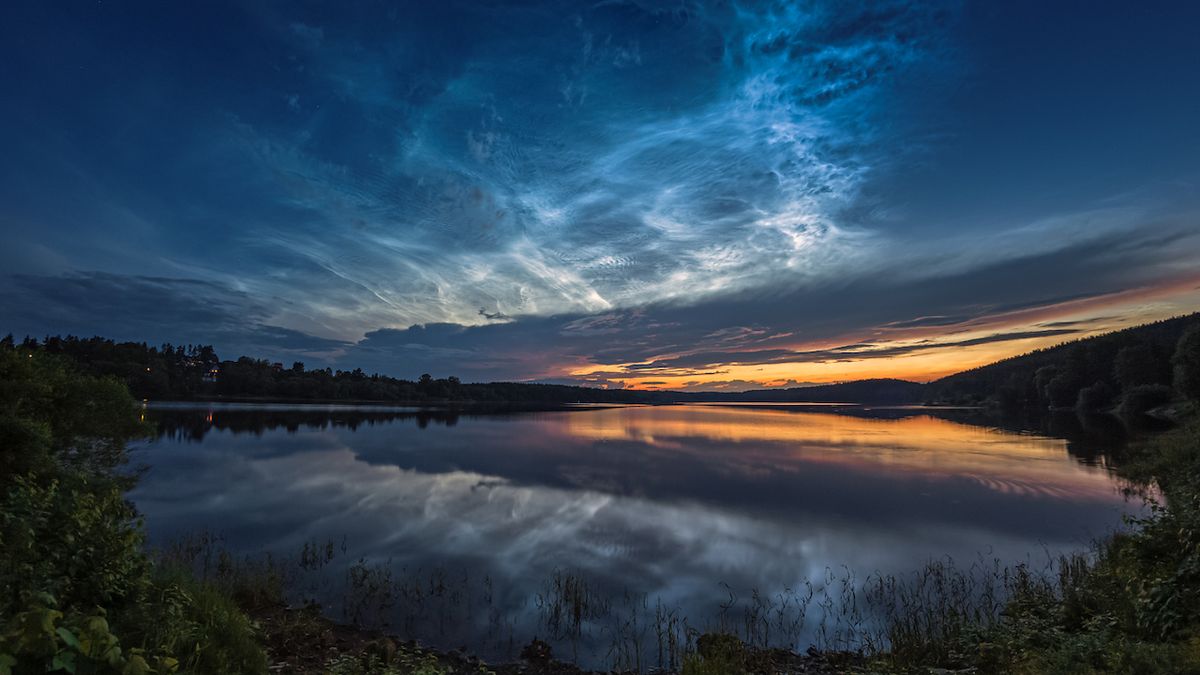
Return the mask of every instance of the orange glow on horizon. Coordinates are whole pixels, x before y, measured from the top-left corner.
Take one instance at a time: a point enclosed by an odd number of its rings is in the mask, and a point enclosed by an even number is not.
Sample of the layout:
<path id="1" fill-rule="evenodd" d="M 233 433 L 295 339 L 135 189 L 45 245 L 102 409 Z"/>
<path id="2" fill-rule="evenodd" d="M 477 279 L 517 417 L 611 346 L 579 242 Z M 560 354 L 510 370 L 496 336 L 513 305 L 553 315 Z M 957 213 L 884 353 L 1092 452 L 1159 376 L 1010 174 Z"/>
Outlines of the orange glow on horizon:
<path id="1" fill-rule="evenodd" d="M 705 384 L 713 384 L 712 390 L 722 390 L 722 383 L 733 381 L 751 382 L 762 388 L 787 386 L 791 383 L 823 384 L 875 378 L 893 378 L 925 382 L 1042 348 L 1193 312 L 1200 308 L 1200 275 L 1191 274 L 1163 284 L 1046 306 L 981 317 L 967 323 L 944 327 L 925 327 L 902 329 L 883 327 L 821 343 L 801 343 L 785 346 L 796 351 L 818 351 L 849 344 L 872 343 L 890 348 L 913 349 L 910 353 L 883 358 L 851 353 L 835 359 L 764 364 L 718 364 L 696 369 L 696 373 L 662 375 L 626 370 L 635 364 L 598 367 L 592 364 L 570 372 L 573 377 L 586 377 L 592 373 L 628 371 L 629 377 L 607 375 L 607 379 L 623 383 L 626 388 L 642 390 L 705 390 Z M 1074 327 L 1078 332 L 976 344 L 964 346 L 956 343 L 1007 333 L 1042 331 L 1065 322 L 1080 322 Z"/>

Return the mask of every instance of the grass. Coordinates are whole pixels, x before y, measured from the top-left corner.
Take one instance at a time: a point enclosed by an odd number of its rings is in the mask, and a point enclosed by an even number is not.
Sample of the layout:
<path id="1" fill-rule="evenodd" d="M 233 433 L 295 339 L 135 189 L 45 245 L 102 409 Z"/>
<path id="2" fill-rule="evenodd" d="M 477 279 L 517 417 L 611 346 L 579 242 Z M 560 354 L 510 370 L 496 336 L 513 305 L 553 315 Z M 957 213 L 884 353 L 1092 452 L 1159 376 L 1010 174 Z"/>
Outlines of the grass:
<path id="1" fill-rule="evenodd" d="M 962 568 L 943 560 L 907 576 L 868 577 L 860 582 L 846 569 L 771 596 L 752 592 L 744 603 L 731 591 L 715 622 L 694 625 L 677 610 L 639 593 L 605 594 L 578 575 L 556 574 L 533 603 L 547 634 L 576 648 L 584 640 L 608 640 L 607 658 L 614 669 L 643 671 L 652 667 L 694 675 L 772 672 L 789 669 L 805 656 L 776 648 L 812 636 L 819 651 L 812 661 L 828 671 L 925 672 L 938 667 L 985 673 L 1200 673 L 1200 418 L 1194 414 L 1184 425 L 1133 446 L 1118 471 L 1126 481 L 1158 499 L 1150 513 L 1087 553 L 1061 557 L 1040 570 L 981 563 Z M 75 375 L 57 360 L 0 351 L 0 515 L 0 675 L 54 671 L 104 673 L 266 673 L 268 657 L 296 672 L 437 674 L 481 671 L 477 664 L 397 643 L 382 634 L 335 625 L 304 599 L 330 589 L 304 585 L 307 578 L 327 576 L 328 566 L 347 552 L 344 544 L 309 542 L 295 558 L 237 558 L 205 534 L 151 555 L 144 550 L 142 524 L 122 495 L 129 482 L 116 472 L 125 440 L 139 433 L 128 393 L 111 381 Z M 389 564 L 360 560 L 348 565 L 340 603 L 346 622 L 380 629 L 399 614 L 405 633 L 436 628 L 441 634 L 483 617 L 499 639 L 513 627 L 495 612 L 493 581 L 440 570 L 395 572 Z"/>
<path id="2" fill-rule="evenodd" d="M 1100 541 L 1092 552 L 1059 557 L 1042 569 L 977 565 L 962 570 L 949 561 L 934 562 L 911 576 L 867 579 L 859 594 L 818 600 L 863 660 L 831 667 L 837 672 L 923 673 L 944 670 L 984 673 L 1200 673 L 1200 418 L 1194 415 L 1178 428 L 1134 444 L 1118 471 L 1131 487 L 1155 498 L 1149 516 L 1130 520 L 1130 529 Z M 682 672 L 688 675 L 773 672 L 754 659 L 767 650 L 747 648 L 754 634 L 728 632 L 701 637 L 684 659 Z"/>
<path id="3" fill-rule="evenodd" d="M 1118 471 L 1131 488 L 1158 499 L 1148 516 L 1130 521 L 1129 529 L 1097 543 L 1094 550 L 1049 560 L 1039 568 L 980 560 L 964 567 L 950 560 L 935 561 L 908 575 L 856 578 L 847 570 L 827 570 L 825 577 L 773 595 L 751 592 L 741 599 L 732 591 L 715 620 L 694 624 L 677 609 L 643 595 L 602 592 L 583 577 L 563 571 L 549 578 L 531 602 L 544 636 L 578 656 L 581 643 L 607 642 L 603 658 L 613 670 L 643 671 L 653 668 L 692 675 L 769 672 L 808 657 L 837 672 L 927 672 L 931 669 L 969 669 L 981 673 L 1200 673 L 1200 423 L 1193 421 L 1133 446 Z M 372 564 L 359 560 L 348 565 L 340 602 L 344 622 L 381 628 L 398 619 L 405 633 L 437 630 L 478 620 L 485 611 L 494 627 L 512 626 L 494 616 L 492 581 L 443 570 L 393 570 L 387 562 Z M 325 576 L 346 552 L 345 545 L 310 542 L 295 559 L 265 558 L 237 560 L 210 541 L 180 547 L 172 556 L 190 561 L 194 573 L 249 609 L 281 603 L 286 590 L 303 584 L 303 571 Z M 434 672 L 449 667 L 428 652 L 400 650 L 401 658 L 363 643 L 355 654 L 339 657 L 327 665 L 334 672 Z M 271 626 L 276 654 L 289 652 L 287 641 L 319 641 L 324 625 L 314 609 L 309 617 L 294 612 Z M 814 658 L 778 649 L 782 645 L 798 646 L 809 638 L 819 650 Z"/>
<path id="4" fill-rule="evenodd" d="M 178 658 L 183 672 L 215 673 L 224 672 L 256 673 L 266 671 L 267 660 L 259 641 L 257 628 L 237 601 L 225 589 L 197 579 L 182 569 L 161 567 L 154 572 L 153 596 L 146 599 L 146 605 L 150 610 L 146 640 L 148 644 L 161 646 Z"/>
<path id="5" fill-rule="evenodd" d="M 924 667 L 975 668 L 982 672 L 1071 673 L 1200 673 L 1200 421 L 1194 418 L 1178 428 L 1135 445 L 1120 474 L 1136 483 L 1156 482 L 1162 494 L 1147 517 L 1131 520 L 1131 529 L 1101 541 L 1093 555 L 1068 555 L 1054 562 L 1052 575 L 1034 575 L 1020 568 L 1004 575 L 999 612 L 957 611 L 940 591 L 927 601 L 912 603 L 889 620 L 889 646 L 877 654 L 877 662 L 888 670 L 905 671 Z"/>

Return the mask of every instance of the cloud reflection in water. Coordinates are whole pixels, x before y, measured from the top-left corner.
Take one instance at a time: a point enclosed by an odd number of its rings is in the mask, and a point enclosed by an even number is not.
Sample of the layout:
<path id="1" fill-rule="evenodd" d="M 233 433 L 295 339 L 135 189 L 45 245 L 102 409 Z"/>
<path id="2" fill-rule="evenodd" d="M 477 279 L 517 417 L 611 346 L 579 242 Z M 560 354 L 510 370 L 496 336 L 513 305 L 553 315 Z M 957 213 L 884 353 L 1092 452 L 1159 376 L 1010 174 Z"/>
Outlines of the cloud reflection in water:
<path id="1" fill-rule="evenodd" d="M 857 574 L 908 572 L 937 557 L 1041 561 L 1047 552 L 1084 548 L 1089 539 L 1117 525 L 1127 505 L 1104 467 L 1081 463 L 1067 453 L 1067 441 L 951 422 L 923 414 L 877 419 L 801 410 L 700 406 L 670 406 L 528 413 L 419 419 L 413 412 L 332 415 L 327 411 L 247 408 L 156 411 L 165 434 L 137 456 L 152 467 L 133 494 L 156 542 L 196 530 L 217 530 L 238 551 L 296 552 L 306 540 L 346 539 L 353 555 L 403 568 L 463 570 L 493 580 L 504 609 L 518 616 L 555 571 L 570 570 L 609 592 L 645 593 L 701 622 L 727 597 L 721 583 L 744 593 L 755 588 L 771 593 L 823 577 L 827 568 L 845 566 Z"/>

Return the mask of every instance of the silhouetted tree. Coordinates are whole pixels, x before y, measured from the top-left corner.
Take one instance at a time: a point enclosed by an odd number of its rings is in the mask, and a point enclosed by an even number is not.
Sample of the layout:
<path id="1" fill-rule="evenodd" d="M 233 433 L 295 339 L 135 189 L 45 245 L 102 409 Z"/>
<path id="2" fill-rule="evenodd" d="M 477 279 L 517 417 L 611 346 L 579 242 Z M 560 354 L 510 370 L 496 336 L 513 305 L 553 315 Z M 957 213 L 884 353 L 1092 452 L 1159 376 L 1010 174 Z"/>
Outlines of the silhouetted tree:
<path id="1" fill-rule="evenodd" d="M 1075 407 L 1079 412 L 1094 412 L 1106 409 L 1113 403 L 1114 393 L 1111 387 L 1101 380 L 1092 385 L 1084 388 L 1079 391 Z"/>
<path id="2" fill-rule="evenodd" d="M 1057 373 L 1047 384 L 1046 393 L 1050 405 L 1054 407 L 1073 407 L 1077 401 L 1078 393 L 1083 386 L 1084 379 L 1088 370 L 1086 352 L 1081 346 L 1077 345 L 1067 355 L 1062 366 L 1058 368 Z"/>
<path id="3" fill-rule="evenodd" d="M 1141 385 L 1156 384 L 1158 366 L 1153 352 L 1148 344 L 1137 344 L 1125 347 L 1116 353 L 1114 367 L 1114 377 L 1122 390 L 1128 390 Z"/>
<path id="4" fill-rule="evenodd" d="M 1200 400 L 1200 322 L 1187 329 L 1180 338 L 1172 360 L 1174 371 L 1174 382 L 1175 388 L 1179 393 L 1192 400 Z"/>
<path id="5" fill-rule="evenodd" d="M 1042 349 L 946 377 L 927 385 L 924 395 L 926 401 L 972 403 L 991 399 L 1001 406 L 1042 407 L 1049 405 L 1066 407 L 1075 404 L 1078 390 L 1097 382 L 1104 382 L 1116 391 L 1126 392 L 1131 388 L 1150 384 L 1167 385 L 1172 382 L 1172 355 L 1184 331 L 1196 324 L 1200 313 L 1156 322 Z M 1119 369 L 1117 355 L 1128 349 L 1121 359 Z M 1064 375 L 1051 387 L 1049 383 Z"/>
<path id="6" fill-rule="evenodd" d="M 1141 415 L 1155 408 L 1169 403 L 1174 395 L 1171 388 L 1161 385 L 1143 385 L 1134 388 L 1124 393 L 1120 407 L 1120 412 L 1127 415 Z"/>
<path id="7" fill-rule="evenodd" d="M 1047 403 L 1050 399 L 1048 388 L 1051 381 L 1055 378 L 1058 373 L 1058 368 L 1052 365 L 1048 365 L 1037 369 L 1034 375 L 1034 381 L 1037 394 L 1040 400 L 1043 404 Z"/>

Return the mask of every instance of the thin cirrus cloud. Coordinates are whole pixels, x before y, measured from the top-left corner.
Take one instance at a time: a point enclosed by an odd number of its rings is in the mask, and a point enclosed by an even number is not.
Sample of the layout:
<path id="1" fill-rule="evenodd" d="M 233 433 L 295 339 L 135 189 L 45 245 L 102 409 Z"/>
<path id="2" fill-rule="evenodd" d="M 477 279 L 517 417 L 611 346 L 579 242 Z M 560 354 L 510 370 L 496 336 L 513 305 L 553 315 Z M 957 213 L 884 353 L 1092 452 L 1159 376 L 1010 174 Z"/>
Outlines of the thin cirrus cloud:
<path id="1" fill-rule="evenodd" d="M 921 45 L 899 44 L 882 24 L 869 30 L 821 25 L 831 14 L 713 16 L 652 12 L 629 5 L 583 12 L 561 38 L 536 53 L 510 36 L 488 35 L 466 55 L 448 54 L 426 101 L 403 118 L 407 135 L 389 157 L 365 168 L 355 156 L 349 170 L 314 144 L 302 149 L 239 121 L 240 145 L 256 149 L 249 163 L 287 177 L 293 203 L 310 211 L 310 228 L 289 222 L 266 233 L 269 244 L 353 285 L 387 307 L 391 324 L 477 323 L 479 307 L 512 316 L 595 312 L 824 277 L 849 269 L 877 245 L 870 235 L 836 224 L 829 214 L 848 203 L 870 165 L 869 135 L 849 128 L 867 126 L 872 81 L 922 56 Z M 316 77 L 360 94 L 360 63 L 334 58 Z M 560 73 L 530 87 L 529 74 L 552 61 L 568 64 Z M 782 46 L 789 40 L 806 45 L 800 58 Z M 326 37 L 321 47 L 336 54 L 343 50 Z M 628 36 L 630 21 L 646 27 Z M 354 108 L 375 108 L 368 96 Z M 301 131 L 319 137 L 321 124 Z"/>
<path id="2" fill-rule="evenodd" d="M 98 333 L 129 339 L 214 342 L 224 354 L 248 353 L 413 376 L 425 371 L 477 379 L 535 379 L 596 384 L 728 388 L 829 381 L 850 363 L 887 375 L 891 364 L 954 350 L 981 358 L 1119 325 L 1095 308 L 1123 301 L 1120 317 L 1156 318 L 1189 307 L 1185 277 L 1197 260 L 1195 168 L 1186 142 L 1162 143 L 1135 181 L 1122 169 L 1147 150 L 1116 131 L 1140 127 L 1189 139 L 1188 115 L 1200 98 L 1185 87 L 1171 89 L 1172 115 L 1102 103 L 1122 82 L 1152 103 L 1168 93 L 1115 67 L 1101 49 L 1117 26 L 1146 34 L 1127 68 L 1152 67 L 1167 77 L 1183 66 L 1165 50 L 1189 49 L 1184 21 L 1109 11 L 1074 18 L 1072 42 L 1043 33 L 1049 9 L 1025 5 L 985 8 L 919 3 L 630 3 L 429 3 L 406 6 L 303 7 L 271 3 L 215 3 L 202 8 L 8 5 L 0 22 L 0 138 L 5 148 L 0 185 L 4 328 L 20 333 Z M 1052 93 L 1063 80 L 1095 86 L 1069 99 Z M 1030 61 L 1075 66 L 1022 69 L 1020 79 L 999 65 Z M 1003 116 L 1014 100 L 1028 100 L 1039 114 Z M 1012 23 L 1033 25 L 1021 46 L 1009 41 Z M 902 375 L 931 376 L 927 365 L 912 365 Z M 1079 116 L 1080 100 L 1097 104 Z"/>

